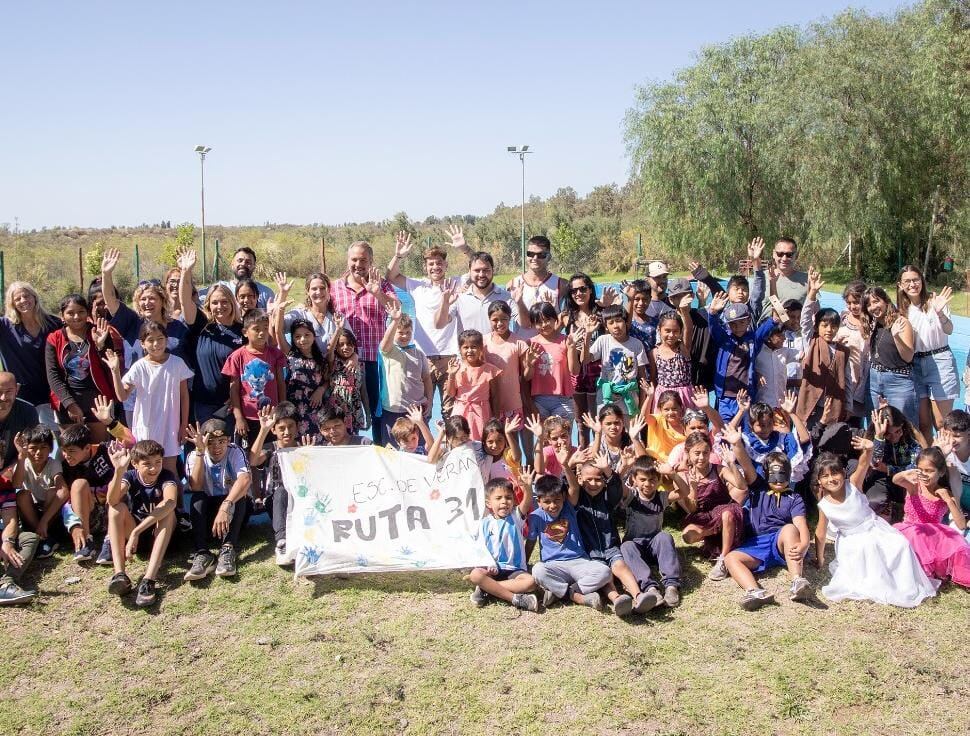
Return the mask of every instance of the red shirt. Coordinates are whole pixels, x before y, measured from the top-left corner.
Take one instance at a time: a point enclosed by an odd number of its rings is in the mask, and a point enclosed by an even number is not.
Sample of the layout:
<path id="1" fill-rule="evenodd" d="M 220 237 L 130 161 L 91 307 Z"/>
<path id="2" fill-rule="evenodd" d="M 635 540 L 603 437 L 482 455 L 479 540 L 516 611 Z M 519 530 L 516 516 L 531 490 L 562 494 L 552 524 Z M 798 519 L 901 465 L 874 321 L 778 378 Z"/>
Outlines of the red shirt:
<path id="1" fill-rule="evenodd" d="M 357 339 L 359 360 L 377 361 L 378 346 L 386 328 L 386 311 L 377 298 L 364 288 L 357 293 L 347 284 L 347 274 L 332 283 L 331 296 L 335 309 L 346 317 L 346 323 Z M 381 279 L 381 291 L 390 298 L 397 300 L 396 292 L 389 281 Z"/>
<path id="2" fill-rule="evenodd" d="M 223 368 L 222 374 L 240 380 L 240 397 L 243 414 L 247 419 L 258 420 L 258 410 L 264 406 L 276 406 L 279 402 L 279 397 L 277 377 L 281 375 L 286 363 L 285 355 L 275 346 L 266 345 L 262 351 L 254 351 L 246 345 L 236 350 L 228 358 Z"/>

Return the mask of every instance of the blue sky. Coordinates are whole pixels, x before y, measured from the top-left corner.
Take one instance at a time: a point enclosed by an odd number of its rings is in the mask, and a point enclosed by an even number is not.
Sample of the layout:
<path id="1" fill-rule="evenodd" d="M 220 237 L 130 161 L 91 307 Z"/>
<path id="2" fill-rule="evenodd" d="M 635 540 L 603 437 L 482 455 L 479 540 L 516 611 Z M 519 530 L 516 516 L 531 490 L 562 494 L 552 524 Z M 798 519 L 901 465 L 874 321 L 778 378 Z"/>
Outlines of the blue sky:
<path id="1" fill-rule="evenodd" d="M 584 193 L 597 184 L 626 181 L 629 169 L 622 137 L 622 121 L 638 83 L 667 77 L 689 63 L 700 46 L 786 24 L 804 24 L 847 8 L 847 1 L 757 2 L 493 2 L 489 3 L 401 2 L 331 3 L 314 2 L 8 3 L 3 10 L 4 41 L 0 46 L 5 102 L 0 120 L 0 221 L 28 228 L 56 225 L 98 226 L 199 220 L 199 161 L 192 148 L 201 142 L 214 148 L 205 162 L 207 224 L 337 223 L 389 218 L 402 209 L 413 218 L 460 213 L 485 214 L 498 203 L 520 200 L 520 166 L 505 146 L 528 143 L 536 152 L 527 161 L 527 192 L 547 196 L 563 185 Z M 852 4 L 876 12 L 893 12 L 904 3 L 875 0 Z"/>

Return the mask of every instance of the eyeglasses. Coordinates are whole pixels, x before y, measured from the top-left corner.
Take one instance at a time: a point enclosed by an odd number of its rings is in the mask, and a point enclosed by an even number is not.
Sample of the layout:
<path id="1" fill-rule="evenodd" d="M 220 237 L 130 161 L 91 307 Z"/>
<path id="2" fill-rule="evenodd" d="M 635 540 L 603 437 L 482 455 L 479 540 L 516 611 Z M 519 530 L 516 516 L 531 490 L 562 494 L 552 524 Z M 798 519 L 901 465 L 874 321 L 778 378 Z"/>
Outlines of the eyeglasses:
<path id="1" fill-rule="evenodd" d="M 533 258 L 543 260 L 549 257 L 549 253 L 545 251 L 526 251 L 527 258 Z"/>
<path id="2" fill-rule="evenodd" d="M 586 293 L 590 291 L 589 287 L 585 285 L 581 285 L 583 286 L 579 286 L 571 288 L 571 293 L 575 294 L 578 293 Z"/>
<path id="3" fill-rule="evenodd" d="M 774 253 L 775 257 L 780 258 L 787 258 L 791 259 L 795 257 L 795 251 L 775 251 Z"/>

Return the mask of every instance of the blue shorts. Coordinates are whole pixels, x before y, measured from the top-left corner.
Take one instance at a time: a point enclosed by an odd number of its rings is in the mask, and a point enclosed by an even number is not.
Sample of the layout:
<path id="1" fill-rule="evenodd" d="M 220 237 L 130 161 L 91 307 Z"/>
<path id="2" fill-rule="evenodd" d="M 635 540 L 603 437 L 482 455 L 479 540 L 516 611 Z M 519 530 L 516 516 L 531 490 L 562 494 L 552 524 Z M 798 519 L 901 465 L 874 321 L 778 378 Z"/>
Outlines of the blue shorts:
<path id="1" fill-rule="evenodd" d="M 787 562 L 783 555 L 778 551 L 778 540 L 781 530 L 779 530 L 748 538 L 741 546 L 737 547 L 734 551 L 749 555 L 761 564 L 752 571 L 761 572 L 773 567 L 785 566 Z"/>
<path id="2" fill-rule="evenodd" d="M 960 396 L 960 384 L 954 354 L 949 349 L 935 354 L 914 358 L 912 365 L 912 379 L 919 399 L 928 398 L 936 401 L 947 400 L 957 401 Z"/>

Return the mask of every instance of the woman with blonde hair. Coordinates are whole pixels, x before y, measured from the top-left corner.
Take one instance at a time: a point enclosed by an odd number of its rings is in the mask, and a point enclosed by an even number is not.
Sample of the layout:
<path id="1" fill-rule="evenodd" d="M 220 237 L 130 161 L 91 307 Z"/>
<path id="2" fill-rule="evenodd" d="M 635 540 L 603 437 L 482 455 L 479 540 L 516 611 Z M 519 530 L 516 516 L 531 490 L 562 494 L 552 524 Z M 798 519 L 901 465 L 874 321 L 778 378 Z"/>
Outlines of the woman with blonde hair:
<path id="1" fill-rule="evenodd" d="M 197 372 L 189 390 L 194 421 L 200 424 L 213 417 L 226 422 L 228 435 L 233 435 L 234 417 L 229 405 L 229 377 L 222 374 L 222 369 L 229 355 L 243 345 L 242 325 L 235 296 L 231 288 L 224 283 L 217 283 L 208 289 L 201 310 L 192 298 L 192 272 L 197 260 L 196 251 L 187 251 L 179 256 L 180 276 L 180 299 L 183 306 L 183 318 L 188 328 L 188 352 Z"/>
<path id="2" fill-rule="evenodd" d="M 4 303 L 5 313 L 0 320 L 0 355 L 6 370 L 14 374 L 20 387 L 18 397 L 36 407 L 41 422 L 51 427 L 56 427 L 56 420 L 50 404 L 50 389 L 46 379 L 45 348 L 48 335 L 62 326 L 60 319 L 47 314 L 43 308 L 38 292 L 28 282 L 14 281 L 6 290 Z"/>

